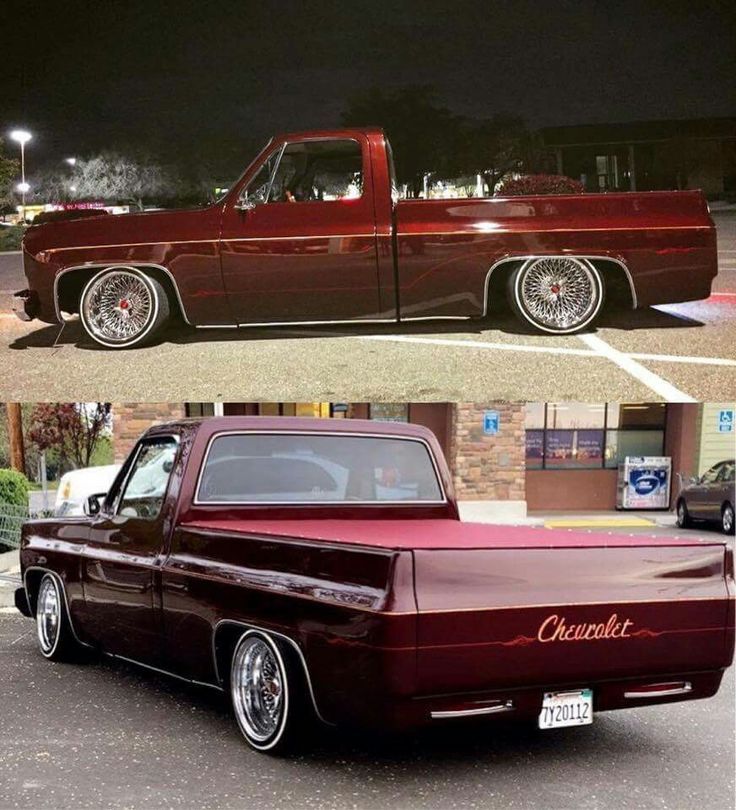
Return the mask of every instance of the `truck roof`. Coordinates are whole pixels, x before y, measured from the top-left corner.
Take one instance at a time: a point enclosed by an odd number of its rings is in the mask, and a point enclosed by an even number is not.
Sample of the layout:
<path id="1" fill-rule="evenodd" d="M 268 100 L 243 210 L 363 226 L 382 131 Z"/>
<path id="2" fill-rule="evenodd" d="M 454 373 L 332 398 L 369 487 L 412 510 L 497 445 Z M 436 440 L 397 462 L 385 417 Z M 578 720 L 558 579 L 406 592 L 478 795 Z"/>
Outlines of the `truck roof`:
<path id="1" fill-rule="evenodd" d="M 279 133 L 274 138 L 275 141 L 286 140 L 317 138 L 348 138 L 357 135 L 363 135 L 370 138 L 372 136 L 384 136 L 383 128 L 376 126 L 369 127 L 352 127 L 291 132 Z"/>
<path id="2" fill-rule="evenodd" d="M 269 431 L 309 433 L 351 433 L 423 439 L 433 445 L 436 439 L 432 431 L 420 425 L 400 422 L 384 422 L 362 419 L 353 419 L 269 416 L 226 416 L 222 417 L 201 417 L 187 418 L 152 426 L 146 431 L 146 435 L 166 434 L 179 425 L 196 425 L 212 434 L 224 431 Z"/>

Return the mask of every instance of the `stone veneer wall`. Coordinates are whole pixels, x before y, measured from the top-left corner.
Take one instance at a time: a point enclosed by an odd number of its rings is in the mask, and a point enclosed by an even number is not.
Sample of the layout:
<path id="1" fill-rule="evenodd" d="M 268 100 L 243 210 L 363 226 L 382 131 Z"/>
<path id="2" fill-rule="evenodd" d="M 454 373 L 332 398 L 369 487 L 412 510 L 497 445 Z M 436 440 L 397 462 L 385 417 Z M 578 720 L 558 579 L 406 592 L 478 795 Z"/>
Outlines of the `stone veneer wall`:
<path id="1" fill-rule="evenodd" d="M 526 500 L 525 477 L 525 404 L 518 402 L 492 402 L 488 403 L 455 403 L 452 409 L 448 459 L 458 499 L 468 501 Z M 483 417 L 486 410 L 498 410 L 500 418 L 500 428 L 497 436 L 485 435 L 483 431 Z"/>
<path id="2" fill-rule="evenodd" d="M 113 439 L 114 457 L 116 462 L 123 462 L 143 432 L 153 425 L 182 418 L 186 415 L 184 403 L 112 403 L 113 425 Z"/>

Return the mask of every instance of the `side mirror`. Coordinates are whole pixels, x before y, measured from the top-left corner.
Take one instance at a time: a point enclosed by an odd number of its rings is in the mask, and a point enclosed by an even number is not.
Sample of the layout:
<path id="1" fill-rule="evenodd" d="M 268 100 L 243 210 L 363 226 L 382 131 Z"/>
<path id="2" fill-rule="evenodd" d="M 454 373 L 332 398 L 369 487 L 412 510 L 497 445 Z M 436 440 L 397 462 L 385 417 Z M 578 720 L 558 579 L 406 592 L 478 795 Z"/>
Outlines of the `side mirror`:
<path id="1" fill-rule="evenodd" d="M 235 209 L 241 212 L 246 213 L 252 211 L 256 208 L 256 202 L 249 199 L 245 198 L 237 201 L 235 205 Z"/>
<path id="2" fill-rule="evenodd" d="M 87 516 L 96 516 L 101 512 L 104 501 L 107 496 L 107 493 L 97 493 L 88 497 L 85 503 L 84 511 Z"/>

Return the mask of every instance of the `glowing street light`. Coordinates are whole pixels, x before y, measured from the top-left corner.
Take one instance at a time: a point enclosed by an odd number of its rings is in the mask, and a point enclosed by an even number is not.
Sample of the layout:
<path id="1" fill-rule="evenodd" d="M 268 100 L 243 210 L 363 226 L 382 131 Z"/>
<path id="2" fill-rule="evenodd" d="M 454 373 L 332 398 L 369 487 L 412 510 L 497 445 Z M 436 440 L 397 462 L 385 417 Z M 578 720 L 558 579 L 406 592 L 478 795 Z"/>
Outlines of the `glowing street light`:
<path id="1" fill-rule="evenodd" d="M 25 195 L 30 188 L 25 179 L 25 144 L 32 139 L 32 134 L 25 130 L 17 129 L 10 132 L 10 138 L 20 144 L 21 156 L 21 183 L 16 187 L 22 196 L 21 217 L 23 222 L 25 222 L 25 208 L 26 200 Z"/>

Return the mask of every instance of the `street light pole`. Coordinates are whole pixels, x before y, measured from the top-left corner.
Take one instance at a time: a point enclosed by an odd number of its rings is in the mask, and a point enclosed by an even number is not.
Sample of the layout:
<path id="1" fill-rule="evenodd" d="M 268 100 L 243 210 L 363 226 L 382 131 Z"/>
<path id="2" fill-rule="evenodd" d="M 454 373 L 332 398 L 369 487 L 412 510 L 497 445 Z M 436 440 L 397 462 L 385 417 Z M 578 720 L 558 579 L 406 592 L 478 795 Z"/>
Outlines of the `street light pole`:
<path id="1" fill-rule="evenodd" d="M 21 183 L 18 188 L 21 192 L 22 197 L 21 214 L 22 221 L 25 222 L 26 193 L 29 188 L 25 178 L 25 144 L 31 140 L 32 136 L 30 132 L 23 130 L 13 130 L 10 134 L 11 138 L 20 144 L 21 156 Z"/>

